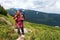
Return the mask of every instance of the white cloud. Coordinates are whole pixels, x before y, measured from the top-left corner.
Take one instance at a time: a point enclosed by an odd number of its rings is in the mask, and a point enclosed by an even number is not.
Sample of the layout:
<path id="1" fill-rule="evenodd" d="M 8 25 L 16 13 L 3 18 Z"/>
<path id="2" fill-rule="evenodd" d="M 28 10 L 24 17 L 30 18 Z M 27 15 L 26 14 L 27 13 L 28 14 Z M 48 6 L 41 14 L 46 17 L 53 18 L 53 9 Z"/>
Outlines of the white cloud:
<path id="1" fill-rule="evenodd" d="M 60 13 L 60 0 L 0 0 L 0 4 L 6 9 L 11 8 L 19 8 L 28 9 L 40 11 L 47 12 Z"/>
<path id="2" fill-rule="evenodd" d="M 60 2 L 56 2 L 55 7 L 56 5 L 56 8 L 60 9 Z"/>

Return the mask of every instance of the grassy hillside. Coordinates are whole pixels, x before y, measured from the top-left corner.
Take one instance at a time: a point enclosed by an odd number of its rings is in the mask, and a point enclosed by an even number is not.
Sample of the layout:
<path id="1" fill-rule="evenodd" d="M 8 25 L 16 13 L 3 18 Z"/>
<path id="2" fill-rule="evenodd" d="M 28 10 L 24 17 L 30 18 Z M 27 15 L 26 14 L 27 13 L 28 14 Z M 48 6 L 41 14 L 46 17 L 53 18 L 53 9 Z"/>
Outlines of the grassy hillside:
<path id="1" fill-rule="evenodd" d="M 32 23 L 26 22 L 25 23 L 25 27 L 26 27 L 32 30 L 32 33 L 27 33 L 26 36 L 27 34 L 26 40 L 29 40 L 30 37 L 30 40 L 60 40 L 60 28 L 53 27 L 45 25 Z M 29 37 L 28 38 L 28 36 L 29 36 Z"/>
<path id="2" fill-rule="evenodd" d="M 25 33 L 25 40 L 60 40 L 60 28 L 56 27 L 58 28 L 55 27 L 42 24 L 39 24 L 28 22 L 25 21 L 24 23 L 24 27 L 28 30 L 31 30 L 33 32 L 28 31 L 28 33 Z M 7 23 L 1 20 L 0 21 L 0 40 L 16 40 L 17 38 L 17 33 L 14 32 L 13 28 L 9 25 L 7 25 Z M 14 24 L 14 21 L 12 17 L 8 15 L 9 16 L 6 16 L 0 15 L 0 17 L 3 17 L 9 21 L 13 24 Z"/>
<path id="3" fill-rule="evenodd" d="M 0 18 L 0 40 L 13 40 L 17 39 L 17 33 L 14 32 L 13 28 Z M 8 16 L 8 17 L 0 14 L 0 17 L 4 17 L 6 19 L 10 21 L 9 18 L 10 20 L 10 16 Z M 11 19 L 12 19 L 12 18 L 11 17 Z"/>

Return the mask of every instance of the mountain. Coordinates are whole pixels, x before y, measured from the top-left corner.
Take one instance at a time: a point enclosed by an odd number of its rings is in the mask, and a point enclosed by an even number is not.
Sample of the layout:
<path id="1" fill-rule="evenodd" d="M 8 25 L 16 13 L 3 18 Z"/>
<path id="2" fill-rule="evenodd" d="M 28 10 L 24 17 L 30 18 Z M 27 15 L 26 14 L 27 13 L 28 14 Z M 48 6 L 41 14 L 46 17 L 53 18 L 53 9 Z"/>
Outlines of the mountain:
<path id="1" fill-rule="evenodd" d="M 11 15 L 15 15 L 14 14 L 16 10 L 12 8 L 6 11 Z"/>
<path id="2" fill-rule="evenodd" d="M 12 17 L 15 13 L 17 9 L 18 11 L 18 8 L 11 8 L 6 10 Z M 19 10 L 24 10 L 22 9 L 21 9 Z"/>
<path id="3" fill-rule="evenodd" d="M 25 16 L 26 21 L 34 23 L 43 24 L 55 26 L 60 26 L 60 14 L 48 13 L 35 11 L 34 10 L 30 10 L 20 9 L 25 11 L 23 11 L 23 12 Z M 17 10 L 14 8 L 9 9 L 7 10 L 10 15 L 14 15 L 14 12 Z"/>

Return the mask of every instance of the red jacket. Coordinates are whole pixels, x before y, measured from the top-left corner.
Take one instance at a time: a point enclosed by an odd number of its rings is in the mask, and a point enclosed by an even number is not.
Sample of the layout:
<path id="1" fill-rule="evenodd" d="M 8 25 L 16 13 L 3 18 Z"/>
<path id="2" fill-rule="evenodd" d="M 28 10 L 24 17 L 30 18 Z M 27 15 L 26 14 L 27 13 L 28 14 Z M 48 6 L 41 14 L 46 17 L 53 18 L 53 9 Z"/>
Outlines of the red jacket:
<path id="1" fill-rule="evenodd" d="M 23 21 L 22 17 L 15 15 L 14 17 L 17 27 L 19 28 L 23 27 Z"/>

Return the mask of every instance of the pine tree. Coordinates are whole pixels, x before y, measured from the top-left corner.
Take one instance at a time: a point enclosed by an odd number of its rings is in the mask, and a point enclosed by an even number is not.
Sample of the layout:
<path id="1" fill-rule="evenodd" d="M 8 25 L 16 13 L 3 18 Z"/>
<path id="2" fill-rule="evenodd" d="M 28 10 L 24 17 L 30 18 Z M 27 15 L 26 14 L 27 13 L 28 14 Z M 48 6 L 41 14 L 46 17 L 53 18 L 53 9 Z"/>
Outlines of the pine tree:
<path id="1" fill-rule="evenodd" d="M 7 16 L 7 12 L 0 4 L 0 14 Z"/>

